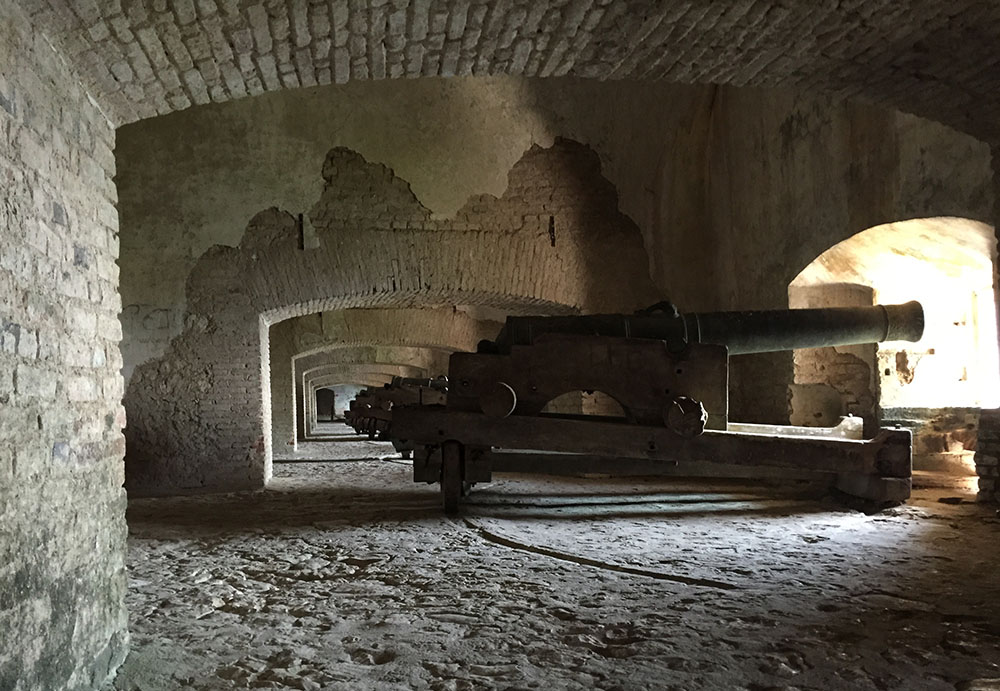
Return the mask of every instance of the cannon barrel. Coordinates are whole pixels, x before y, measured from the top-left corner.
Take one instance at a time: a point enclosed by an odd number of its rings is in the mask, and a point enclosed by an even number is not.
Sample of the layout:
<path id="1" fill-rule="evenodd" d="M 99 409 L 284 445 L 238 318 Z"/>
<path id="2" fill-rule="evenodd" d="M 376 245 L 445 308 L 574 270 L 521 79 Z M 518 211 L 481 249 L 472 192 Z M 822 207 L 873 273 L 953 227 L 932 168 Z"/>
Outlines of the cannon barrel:
<path id="1" fill-rule="evenodd" d="M 849 345 L 897 340 L 919 341 L 924 331 L 924 310 L 919 302 L 912 301 L 901 305 L 875 305 L 870 307 L 806 309 L 692 314 L 684 316 L 691 342 L 712 343 L 726 345 L 731 354 L 759 353 L 794 349 Z"/>
<path id="2" fill-rule="evenodd" d="M 924 313 L 920 303 L 912 301 L 901 305 L 876 305 L 869 307 L 855 307 L 677 314 L 668 312 L 631 315 L 595 315 L 564 317 L 509 317 L 493 347 L 507 353 L 512 345 L 530 345 L 538 337 L 547 333 L 594 335 L 665 340 L 671 349 L 680 349 L 691 343 L 726 345 L 731 355 L 880 342 L 890 340 L 919 341 L 924 331 Z"/>
<path id="3" fill-rule="evenodd" d="M 447 377 L 442 375 L 435 378 L 422 378 L 394 376 L 390 384 L 385 385 L 385 388 L 404 387 L 423 387 L 446 391 L 448 386 L 448 381 Z"/>

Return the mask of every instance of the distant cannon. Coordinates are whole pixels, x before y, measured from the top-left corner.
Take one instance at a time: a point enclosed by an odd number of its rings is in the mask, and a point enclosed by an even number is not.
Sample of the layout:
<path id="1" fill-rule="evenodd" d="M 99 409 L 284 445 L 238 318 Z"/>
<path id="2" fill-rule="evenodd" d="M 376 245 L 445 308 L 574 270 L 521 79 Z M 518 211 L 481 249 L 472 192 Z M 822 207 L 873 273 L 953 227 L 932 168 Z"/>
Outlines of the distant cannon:
<path id="1" fill-rule="evenodd" d="M 349 402 L 349 408 L 345 413 L 345 422 L 360 434 L 366 434 L 371 439 L 376 439 L 393 441 L 394 446 L 406 459 L 411 455 L 412 447 L 390 436 L 393 408 L 404 405 L 443 405 L 446 399 L 448 387 L 447 377 L 429 378 L 410 378 L 395 376 L 390 382 L 382 387 L 369 387 L 361 391 Z"/>
<path id="2" fill-rule="evenodd" d="M 455 511 L 463 486 L 491 479 L 491 472 L 511 465 L 510 449 L 556 452 L 579 457 L 608 459 L 608 463 L 589 463 L 587 472 L 615 472 L 629 459 L 667 463 L 697 461 L 803 469 L 836 474 L 836 485 L 845 492 L 876 501 L 900 501 L 910 495 L 910 432 L 886 429 L 868 441 L 815 437 L 804 440 L 798 429 L 782 435 L 782 428 L 767 427 L 767 434 L 749 424 L 731 428 L 728 419 L 728 355 L 896 340 L 919 341 L 925 324 L 921 304 L 911 303 L 873 307 L 681 314 L 667 302 L 635 315 L 596 315 L 561 317 L 509 317 L 496 340 L 481 342 L 476 353 L 454 353 L 449 362 L 449 390 L 446 406 L 407 406 L 394 409 L 391 435 L 420 450 L 414 464 L 414 480 L 442 483 L 446 509 Z M 620 419 L 545 413 L 547 404 L 561 395 L 578 391 L 600 391 L 617 401 L 625 415 Z M 518 462 L 517 469 L 541 472 L 573 459 L 539 456 L 533 465 Z"/>

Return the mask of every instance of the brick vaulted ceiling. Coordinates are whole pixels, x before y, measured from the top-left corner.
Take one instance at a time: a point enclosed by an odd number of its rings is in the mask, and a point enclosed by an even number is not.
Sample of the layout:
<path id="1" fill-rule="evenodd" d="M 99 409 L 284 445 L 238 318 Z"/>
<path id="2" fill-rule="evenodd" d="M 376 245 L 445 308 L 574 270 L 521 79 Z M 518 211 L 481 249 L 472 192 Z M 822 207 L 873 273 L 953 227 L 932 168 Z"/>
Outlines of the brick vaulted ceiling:
<path id="1" fill-rule="evenodd" d="M 601 79 L 629 79 L 803 88 L 889 105 L 950 124 L 989 141 L 1000 141 L 1000 3 L 990 0 L 191 0 L 22 0 L 24 6 L 52 42 L 63 49 L 118 125 L 204 103 L 230 100 L 273 90 L 352 80 L 429 76 L 476 75 L 571 76 Z"/>

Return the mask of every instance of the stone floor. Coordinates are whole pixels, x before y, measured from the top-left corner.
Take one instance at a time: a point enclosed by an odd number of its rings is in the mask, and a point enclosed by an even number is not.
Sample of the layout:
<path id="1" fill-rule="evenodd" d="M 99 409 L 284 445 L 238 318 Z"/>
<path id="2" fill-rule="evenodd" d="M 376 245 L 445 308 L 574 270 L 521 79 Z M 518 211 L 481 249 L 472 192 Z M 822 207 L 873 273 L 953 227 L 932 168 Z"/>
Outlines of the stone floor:
<path id="1" fill-rule="evenodd" d="M 644 480 L 505 478 L 475 492 L 459 518 L 442 516 L 436 487 L 412 484 L 407 463 L 388 459 L 276 465 L 270 489 L 256 494 L 131 501 L 128 519 L 132 652 L 112 688 L 121 690 L 269 688 L 286 689 L 886 689 L 996 689 L 986 680 L 1000 677 L 1000 529 L 995 506 L 956 501 L 954 490 L 923 490 L 907 505 L 869 516 L 831 502 L 768 488 Z M 391 455 L 391 447 L 356 441 L 334 451 L 344 459 Z"/>

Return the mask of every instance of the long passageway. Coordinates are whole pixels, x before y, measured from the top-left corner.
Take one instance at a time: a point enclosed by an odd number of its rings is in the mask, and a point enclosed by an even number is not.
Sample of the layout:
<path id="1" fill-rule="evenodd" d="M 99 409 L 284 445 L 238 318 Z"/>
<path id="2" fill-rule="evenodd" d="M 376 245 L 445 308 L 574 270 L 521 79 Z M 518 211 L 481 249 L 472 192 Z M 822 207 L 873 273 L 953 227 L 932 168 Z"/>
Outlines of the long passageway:
<path id="1" fill-rule="evenodd" d="M 680 481 L 506 477 L 473 493 L 459 518 L 442 516 L 436 487 L 411 484 L 408 463 L 394 459 L 388 445 L 344 441 L 344 457 L 359 458 L 383 447 L 385 459 L 275 465 L 275 477 L 267 491 L 244 495 L 132 500 L 129 509 L 129 604 L 132 650 L 113 689 L 508 689 L 919 689 L 994 688 L 956 683 L 1000 676 L 1000 591 L 996 509 L 962 500 L 957 490 L 921 489 L 910 504 L 870 516 L 823 498 L 797 495 L 786 488 L 691 484 Z"/>

